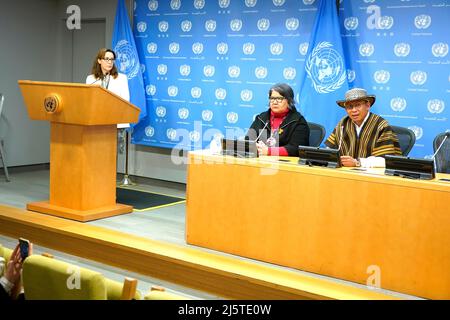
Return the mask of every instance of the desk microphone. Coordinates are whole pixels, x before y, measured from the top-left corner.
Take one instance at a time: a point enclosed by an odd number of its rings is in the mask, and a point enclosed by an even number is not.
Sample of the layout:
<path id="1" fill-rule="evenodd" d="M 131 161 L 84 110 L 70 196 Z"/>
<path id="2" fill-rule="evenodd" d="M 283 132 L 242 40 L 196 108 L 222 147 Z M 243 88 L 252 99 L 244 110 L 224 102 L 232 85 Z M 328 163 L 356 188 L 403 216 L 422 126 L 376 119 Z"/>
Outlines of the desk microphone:
<path id="1" fill-rule="evenodd" d="M 258 140 L 261 136 L 265 129 L 269 123 L 269 119 L 268 121 L 266 121 L 264 126 L 262 130 L 261 129 L 260 133 L 254 141 L 257 142 Z M 258 118 L 258 119 L 262 121 L 262 119 Z"/>
<path id="2" fill-rule="evenodd" d="M 339 145 L 338 150 L 340 151 L 342 143 L 343 137 L 343 131 L 344 127 L 343 124 L 340 128 L 340 134 Z"/>
<path id="3" fill-rule="evenodd" d="M 450 132 L 446 132 L 445 135 L 444 139 L 443 139 L 439 145 L 439 146 L 436 151 L 432 156 L 432 158 L 434 162 L 435 170 L 437 170 L 436 161 L 435 157 L 438 153 L 441 148 L 446 140 L 450 135 Z"/>

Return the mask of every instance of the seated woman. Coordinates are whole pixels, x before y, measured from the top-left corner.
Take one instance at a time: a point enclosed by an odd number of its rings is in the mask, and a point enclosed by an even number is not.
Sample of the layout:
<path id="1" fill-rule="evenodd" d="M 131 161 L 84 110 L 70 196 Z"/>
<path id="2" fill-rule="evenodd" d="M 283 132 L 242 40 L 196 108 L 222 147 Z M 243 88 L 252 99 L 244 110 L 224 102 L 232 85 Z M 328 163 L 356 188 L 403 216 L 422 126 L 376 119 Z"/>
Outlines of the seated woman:
<path id="1" fill-rule="evenodd" d="M 284 83 L 279 83 L 271 87 L 269 91 L 269 109 L 257 115 L 247 134 L 246 139 L 253 140 L 257 140 L 258 155 L 281 156 L 298 156 L 298 149 L 299 145 L 309 145 L 309 128 L 305 119 L 295 108 L 294 93 L 292 88 L 288 85 Z"/>

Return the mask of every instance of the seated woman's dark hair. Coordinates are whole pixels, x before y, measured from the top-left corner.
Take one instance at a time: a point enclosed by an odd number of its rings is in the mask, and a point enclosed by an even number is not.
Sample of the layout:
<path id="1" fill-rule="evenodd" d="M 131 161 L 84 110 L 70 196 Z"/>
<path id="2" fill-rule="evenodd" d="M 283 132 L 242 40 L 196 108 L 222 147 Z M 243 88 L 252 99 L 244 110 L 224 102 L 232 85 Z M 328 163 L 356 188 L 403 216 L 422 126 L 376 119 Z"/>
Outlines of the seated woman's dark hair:
<path id="1" fill-rule="evenodd" d="M 287 99 L 289 109 L 291 109 L 296 106 L 295 105 L 294 94 L 293 90 L 288 84 L 284 83 L 278 83 L 274 85 L 269 89 L 269 98 L 271 97 L 272 91 L 276 91 L 277 92 L 282 96 Z"/>

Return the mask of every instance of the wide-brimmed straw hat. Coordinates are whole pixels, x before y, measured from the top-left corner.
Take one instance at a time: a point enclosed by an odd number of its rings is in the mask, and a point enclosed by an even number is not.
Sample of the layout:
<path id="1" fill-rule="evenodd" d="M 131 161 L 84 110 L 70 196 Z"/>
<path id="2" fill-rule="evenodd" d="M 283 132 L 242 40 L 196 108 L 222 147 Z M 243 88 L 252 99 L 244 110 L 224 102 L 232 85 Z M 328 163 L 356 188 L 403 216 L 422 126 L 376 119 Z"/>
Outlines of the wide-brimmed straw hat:
<path id="1" fill-rule="evenodd" d="M 345 100 L 340 100 L 335 102 L 339 105 L 339 106 L 345 108 L 346 103 L 361 100 L 365 100 L 369 102 L 371 106 L 373 105 L 376 99 L 376 95 L 368 95 L 366 90 L 361 88 L 355 88 L 348 90 L 345 94 Z"/>

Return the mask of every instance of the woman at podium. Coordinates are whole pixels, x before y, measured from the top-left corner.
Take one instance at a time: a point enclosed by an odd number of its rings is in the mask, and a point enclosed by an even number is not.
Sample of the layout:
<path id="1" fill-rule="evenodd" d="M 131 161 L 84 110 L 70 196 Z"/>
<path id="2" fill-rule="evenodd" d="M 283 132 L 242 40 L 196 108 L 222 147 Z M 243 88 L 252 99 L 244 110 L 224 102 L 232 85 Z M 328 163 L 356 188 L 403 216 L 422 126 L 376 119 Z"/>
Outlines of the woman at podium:
<path id="1" fill-rule="evenodd" d="M 294 94 L 293 90 L 288 84 L 282 83 L 277 83 L 269 89 L 269 109 L 257 115 L 247 134 L 247 139 L 252 140 L 257 140 L 258 155 L 281 156 L 298 156 L 298 149 L 299 145 L 309 145 L 309 128 L 305 119 L 295 108 Z"/>

